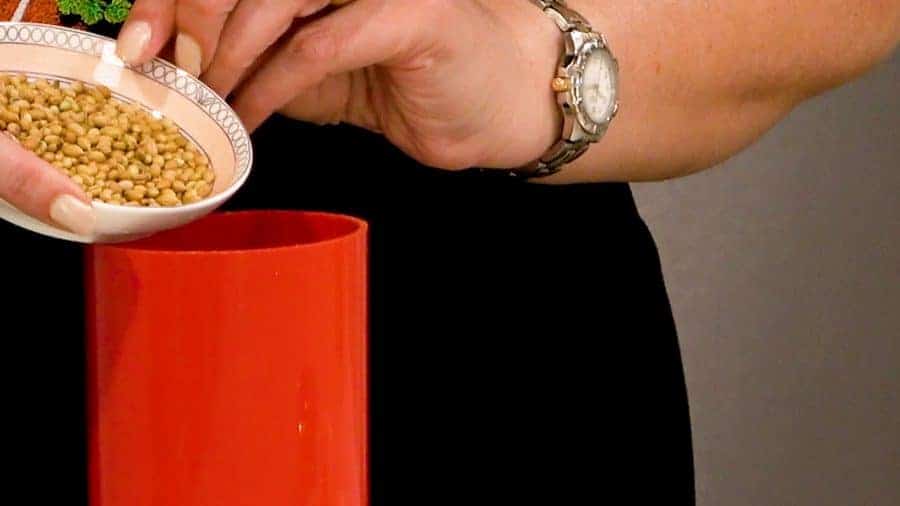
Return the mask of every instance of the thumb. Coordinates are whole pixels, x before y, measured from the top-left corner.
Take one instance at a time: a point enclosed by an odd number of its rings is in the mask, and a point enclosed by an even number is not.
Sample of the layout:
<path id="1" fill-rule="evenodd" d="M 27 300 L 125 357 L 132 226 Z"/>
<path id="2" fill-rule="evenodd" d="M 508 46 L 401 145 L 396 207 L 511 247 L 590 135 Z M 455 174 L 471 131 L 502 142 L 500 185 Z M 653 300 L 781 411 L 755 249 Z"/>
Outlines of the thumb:
<path id="1" fill-rule="evenodd" d="M 89 201 L 78 186 L 65 175 L 34 154 L 28 151 L 6 135 L 0 135 L 0 197 L 22 212 L 47 223 L 53 223 L 79 235 L 89 235 L 93 233 L 95 222 L 95 216 Z"/>
<path id="2" fill-rule="evenodd" d="M 357 0 L 303 27 L 277 50 L 244 84 L 235 96 L 234 107 L 251 131 L 272 113 L 284 107 L 300 94 L 316 88 L 329 78 L 378 64 L 395 62 L 403 59 L 420 47 L 433 32 L 429 21 L 438 15 L 416 2 L 391 0 Z"/>
<path id="3" fill-rule="evenodd" d="M 373 106 L 372 100 L 367 91 L 368 84 L 365 83 L 365 77 L 359 72 L 341 74 L 327 78 L 318 85 L 300 94 L 283 107 L 278 112 L 290 118 L 322 125 L 345 123 L 380 133 L 382 126 Z"/>

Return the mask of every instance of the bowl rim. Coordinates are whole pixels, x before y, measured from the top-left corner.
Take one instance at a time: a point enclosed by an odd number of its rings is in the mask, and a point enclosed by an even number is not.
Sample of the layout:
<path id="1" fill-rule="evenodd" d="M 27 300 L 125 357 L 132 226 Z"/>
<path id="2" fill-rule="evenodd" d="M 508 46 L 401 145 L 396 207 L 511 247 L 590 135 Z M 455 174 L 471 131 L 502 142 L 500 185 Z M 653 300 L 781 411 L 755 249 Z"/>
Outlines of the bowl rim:
<path id="1" fill-rule="evenodd" d="M 115 57 L 121 67 L 153 81 L 159 85 L 182 96 L 202 113 L 207 115 L 222 131 L 229 142 L 235 155 L 235 171 L 237 175 L 221 192 L 193 203 L 170 207 L 135 207 L 110 204 L 92 199 L 92 206 L 132 215 L 143 214 L 169 214 L 173 212 L 197 210 L 224 202 L 243 186 L 253 169 L 254 153 L 250 133 L 230 104 L 202 81 L 188 72 L 161 58 L 157 57 L 141 65 L 130 65 Z M 70 27 L 40 23 L 9 21 L 0 21 L 0 45 L 11 44 L 40 46 L 92 56 L 100 59 L 104 57 L 103 49 L 111 43 L 115 46 L 116 40 L 106 36 Z M 51 43 L 42 35 L 36 41 L 32 31 L 23 39 L 20 30 L 13 39 L 9 32 L 9 28 L 27 28 L 65 33 L 101 42 L 105 44 L 92 44 L 87 49 L 81 41 L 74 48 L 67 38 L 65 46 L 56 43 L 56 36 Z M 235 133 L 229 133 L 229 128 L 224 125 L 225 119 L 233 119 L 232 125 L 236 125 Z M 244 141 L 246 149 L 245 160 L 241 160 L 239 141 Z M 176 85 L 180 78 L 184 78 L 184 90 L 179 90 Z M 226 114 L 221 121 L 216 118 L 217 113 L 224 110 Z M 175 77 L 171 82 L 166 82 L 165 78 L 173 72 Z M 154 75 L 159 68 L 163 68 L 161 78 Z M 213 105 L 219 106 L 216 113 L 209 112 Z M 193 91 L 187 92 L 188 84 L 194 85 Z M 6 70 L 7 74 L 16 70 Z"/>

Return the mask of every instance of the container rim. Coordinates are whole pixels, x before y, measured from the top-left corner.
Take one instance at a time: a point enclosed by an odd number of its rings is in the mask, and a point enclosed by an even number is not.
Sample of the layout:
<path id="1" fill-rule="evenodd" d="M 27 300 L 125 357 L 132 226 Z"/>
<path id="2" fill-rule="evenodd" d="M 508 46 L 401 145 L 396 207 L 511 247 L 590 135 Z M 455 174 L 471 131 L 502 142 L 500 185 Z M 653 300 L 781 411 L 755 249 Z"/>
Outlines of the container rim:
<path id="1" fill-rule="evenodd" d="M 363 219 L 346 214 L 318 211 L 268 210 L 242 210 L 238 211 L 215 212 L 197 221 L 176 229 L 161 232 L 152 236 L 125 243 L 88 245 L 89 249 L 111 252 L 117 252 L 153 256 L 219 256 L 275 253 L 296 250 L 303 250 L 343 243 L 361 235 L 368 235 L 368 223 Z M 201 227 L 208 223 L 223 220 L 253 217 L 261 217 L 268 216 L 281 219 L 290 218 L 305 218 L 331 222 L 348 228 L 333 234 L 326 234 L 322 239 L 279 241 L 269 247 L 265 245 L 245 247 L 207 247 L 186 245 L 182 248 L 153 244 L 164 240 L 168 234 L 185 233 L 192 227 Z"/>

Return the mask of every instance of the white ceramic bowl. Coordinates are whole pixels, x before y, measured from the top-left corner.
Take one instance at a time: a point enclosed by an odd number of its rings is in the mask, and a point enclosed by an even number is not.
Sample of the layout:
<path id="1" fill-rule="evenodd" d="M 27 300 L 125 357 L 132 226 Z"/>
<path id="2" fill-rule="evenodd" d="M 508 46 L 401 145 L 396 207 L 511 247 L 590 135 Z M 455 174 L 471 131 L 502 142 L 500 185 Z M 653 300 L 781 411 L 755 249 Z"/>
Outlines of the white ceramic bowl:
<path id="1" fill-rule="evenodd" d="M 0 218 L 35 232 L 60 239 L 88 243 L 103 243 L 129 241 L 181 226 L 208 214 L 224 203 L 243 185 L 250 173 L 253 155 L 249 135 L 238 117 L 225 101 L 193 76 L 165 61 L 158 59 L 140 66 L 126 66 L 116 55 L 114 40 L 82 31 L 56 26 L 26 23 L 0 23 L 0 73 L 17 73 L 67 82 L 77 80 L 91 84 L 101 84 L 109 87 L 118 99 L 137 104 L 170 118 L 208 157 L 217 177 L 211 196 L 196 203 L 170 208 L 124 207 L 97 202 L 93 203 L 97 219 L 95 235 L 78 236 L 25 215 L 4 201 L 0 199 Z"/>

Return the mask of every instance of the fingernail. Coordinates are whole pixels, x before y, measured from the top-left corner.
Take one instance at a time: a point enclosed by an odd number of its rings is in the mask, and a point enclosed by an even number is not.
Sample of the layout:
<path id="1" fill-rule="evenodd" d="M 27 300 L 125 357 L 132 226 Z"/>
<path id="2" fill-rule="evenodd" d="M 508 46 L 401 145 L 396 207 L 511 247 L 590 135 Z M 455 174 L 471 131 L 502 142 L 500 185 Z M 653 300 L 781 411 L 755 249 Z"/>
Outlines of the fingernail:
<path id="1" fill-rule="evenodd" d="M 137 21 L 129 24 L 124 28 L 118 40 L 117 51 L 119 57 L 127 63 L 131 63 L 139 61 L 144 54 L 152 36 L 150 25 L 146 22 L 142 21 Z"/>
<path id="2" fill-rule="evenodd" d="M 199 76 L 202 70 L 202 52 L 200 47 L 196 40 L 189 35 L 180 32 L 176 40 L 175 57 L 177 65 L 195 76 Z"/>
<path id="3" fill-rule="evenodd" d="M 53 221 L 74 233 L 80 235 L 87 236 L 93 233 L 95 225 L 95 216 L 91 206 L 71 195 L 62 195 L 53 201 L 50 210 L 50 216 Z"/>

